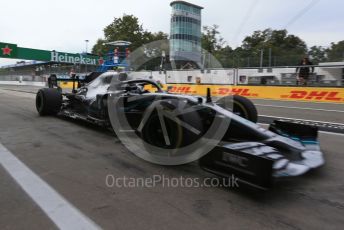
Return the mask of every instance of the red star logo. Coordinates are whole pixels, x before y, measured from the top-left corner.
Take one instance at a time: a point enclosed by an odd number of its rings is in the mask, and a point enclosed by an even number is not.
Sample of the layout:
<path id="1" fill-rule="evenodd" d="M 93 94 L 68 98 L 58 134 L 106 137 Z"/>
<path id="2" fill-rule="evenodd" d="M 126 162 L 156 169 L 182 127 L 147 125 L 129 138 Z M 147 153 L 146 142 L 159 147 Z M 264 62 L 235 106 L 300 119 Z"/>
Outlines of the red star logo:
<path id="1" fill-rule="evenodd" d="M 12 49 L 8 47 L 8 45 L 5 46 L 7 47 L 1 48 L 3 53 L 3 55 L 7 55 L 10 56 L 12 51 Z"/>

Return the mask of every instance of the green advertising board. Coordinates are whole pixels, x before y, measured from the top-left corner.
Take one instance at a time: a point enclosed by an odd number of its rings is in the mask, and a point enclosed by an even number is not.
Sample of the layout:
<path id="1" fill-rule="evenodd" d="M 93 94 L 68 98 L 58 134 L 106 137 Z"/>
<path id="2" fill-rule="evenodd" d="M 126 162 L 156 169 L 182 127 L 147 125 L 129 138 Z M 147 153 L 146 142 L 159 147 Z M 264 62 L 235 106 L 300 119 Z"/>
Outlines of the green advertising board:
<path id="1" fill-rule="evenodd" d="M 9 58 L 18 59 L 31 60 L 52 62 L 65 63 L 76 64 L 95 65 L 99 65 L 99 56 L 94 56 L 82 54 L 75 54 L 63 52 L 43 50 L 19 47 L 15 44 L 7 43 L 0 42 L 0 58 Z"/>
<path id="2" fill-rule="evenodd" d="M 16 44 L 4 43 L 0 42 L 0 57 L 3 58 L 17 58 L 17 46 Z"/>

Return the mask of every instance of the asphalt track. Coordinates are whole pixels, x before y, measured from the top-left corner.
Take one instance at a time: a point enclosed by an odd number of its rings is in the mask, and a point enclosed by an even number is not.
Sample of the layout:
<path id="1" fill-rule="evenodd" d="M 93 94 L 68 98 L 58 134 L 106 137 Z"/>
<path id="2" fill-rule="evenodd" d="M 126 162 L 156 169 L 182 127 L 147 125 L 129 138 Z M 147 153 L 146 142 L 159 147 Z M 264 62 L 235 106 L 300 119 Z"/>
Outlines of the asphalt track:
<path id="1" fill-rule="evenodd" d="M 259 192 L 245 188 L 199 187 L 190 188 L 184 187 L 164 187 L 161 183 L 152 188 L 140 188 L 108 187 L 105 182 L 108 174 L 117 177 L 147 178 L 157 175 L 173 178 L 185 177 L 205 179 L 213 176 L 201 170 L 196 163 L 175 167 L 157 166 L 141 160 L 126 150 L 111 132 L 83 123 L 52 117 L 39 117 L 35 111 L 34 100 L 36 88 L 32 87 L 0 86 L 0 212 L 0 229 L 56 229 L 68 221 L 71 230 L 83 225 L 87 229 L 101 228 L 106 229 L 294 229 L 344 229 L 344 156 L 342 148 L 344 137 L 339 126 L 344 123 L 344 104 L 292 102 L 265 100 L 254 100 L 260 115 L 259 121 L 263 126 L 275 117 L 315 121 L 321 124 L 333 124 L 332 130 L 321 128 L 320 137 L 321 146 L 326 158 L 325 166 L 302 177 L 277 183 L 271 191 Z M 42 192 L 39 188 L 46 188 L 49 193 Z"/>

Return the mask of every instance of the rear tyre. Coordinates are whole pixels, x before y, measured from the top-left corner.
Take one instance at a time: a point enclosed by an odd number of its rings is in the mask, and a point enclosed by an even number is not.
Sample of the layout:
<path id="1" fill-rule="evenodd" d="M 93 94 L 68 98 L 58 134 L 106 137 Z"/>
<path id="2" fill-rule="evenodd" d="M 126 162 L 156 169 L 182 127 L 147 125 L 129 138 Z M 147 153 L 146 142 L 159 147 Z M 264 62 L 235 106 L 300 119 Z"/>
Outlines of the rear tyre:
<path id="1" fill-rule="evenodd" d="M 219 99 L 216 103 L 223 108 L 232 112 L 237 115 L 255 123 L 258 121 L 258 113 L 256 108 L 252 101 L 247 98 L 237 95 L 232 95 L 234 96 L 229 96 Z M 232 106 L 229 109 L 228 106 Z"/>
<path id="2" fill-rule="evenodd" d="M 43 88 L 38 91 L 36 97 L 36 108 L 40 116 L 53 115 L 55 115 L 60 111 L 62 103 L 62 94 L 57 90 L 59 89 L 51 88 Z"/>

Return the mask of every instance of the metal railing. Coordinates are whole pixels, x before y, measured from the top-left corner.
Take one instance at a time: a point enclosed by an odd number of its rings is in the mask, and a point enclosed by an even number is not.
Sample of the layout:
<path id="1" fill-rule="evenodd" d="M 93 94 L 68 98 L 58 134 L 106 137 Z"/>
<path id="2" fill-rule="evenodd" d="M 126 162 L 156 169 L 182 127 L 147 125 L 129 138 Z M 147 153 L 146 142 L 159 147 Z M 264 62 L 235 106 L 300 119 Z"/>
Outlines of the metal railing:
<path id="1" fill-rule="evenodd" d="M 325 63 L 321 65 L 299 66 L 285 66 L 275 67 L 253 68 L 240 68 L 236 69 L 236 84 L 253 85 L 270 85 L 291 86 L 300 85 L 301 78 L 306 78 L 304 80 L 307 86 L 326 87 L 344 87 L 344 64 L 329 63 Z M 309 68 L 310 73 L 306 77 L 299 74 L 300 68 Z"/>

